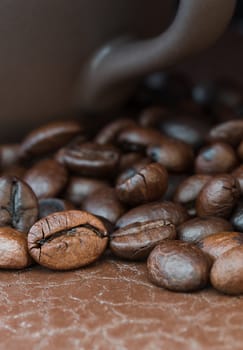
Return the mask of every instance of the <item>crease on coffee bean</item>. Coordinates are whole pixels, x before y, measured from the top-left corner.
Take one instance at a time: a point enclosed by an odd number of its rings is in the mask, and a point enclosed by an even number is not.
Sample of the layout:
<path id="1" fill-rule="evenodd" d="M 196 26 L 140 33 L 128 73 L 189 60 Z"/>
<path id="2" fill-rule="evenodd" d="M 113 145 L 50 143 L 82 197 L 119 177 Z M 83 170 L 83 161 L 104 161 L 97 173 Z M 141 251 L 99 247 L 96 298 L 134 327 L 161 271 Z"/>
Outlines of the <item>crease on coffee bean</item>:
<path id="1" fill-rule="evenodd" d="M 104 238 L 108 237 L 108 231 L 102 232 L 93 226 L 88 224 L 81 224 L 83 225 L 78 225 L 66 230 L 65 229 L 57 232 L 51 235 L 50 237 L 46 238 L 45 239 L 45 234 L 42 227 L 42 239 L 36 241 L 36 245 L 40 248 L 46 243 L 47 243 L 55 239 L 56 238 L 63 236 L 70 236 L 74 235 L 77 229 L 80 228 L 86 228 L 93 232 L 94 233 L 99 237 L 103 239 Z"/>

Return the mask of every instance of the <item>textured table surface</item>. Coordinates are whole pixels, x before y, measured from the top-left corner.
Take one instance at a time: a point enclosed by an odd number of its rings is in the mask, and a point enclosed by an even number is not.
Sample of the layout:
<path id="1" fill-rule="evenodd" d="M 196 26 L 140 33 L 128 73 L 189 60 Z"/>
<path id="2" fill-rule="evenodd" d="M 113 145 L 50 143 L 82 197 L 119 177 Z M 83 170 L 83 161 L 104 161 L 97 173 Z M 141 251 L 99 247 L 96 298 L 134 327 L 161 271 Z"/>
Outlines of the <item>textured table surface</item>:
<path id="1" fill-rule="evenodd" d="M 0 272 L 0 298 L 1 302 L 0 333 L 0 349 L 54 349 L 163 349 L 203 349 L 223 350 L 242 349 L 243 336 L 242 331 L 243 307 L 243 297 L 230 297 L 219 294 L 210 288 L 195 294 L 172 293 L 154 286 L 148 281 L 145 263 L 138 264 L 123 262 L 106 257 L 101 261 L 90 267 L 69 272 L 52 272 L 38 267 L 34 267 L 22 272 Z"/>
<path id="2" fill-rule="evenodd" d="M 31 349 L 39 350 L 46 349 L 95 350 L 110 349 L 123 350 L 127 349 L 152 350 L 156 349 L 201 350 L 213 349 L 218 350 L 242 350 L 243 344 L 242 320 L 243 316 L 243 297 L 230 297 L 222 295 L 210 288 L 194 294 L 183 294 L 168 292 L 152 285 L 147 278 L 146 265 L 117 261 L 107 256 L 92 266 L 74 271 L 56 273 L 37 266 L 20 272 L 0 271 L 0 350 Z M 226 35 L 215 48 L 187 63 L 182 68 L 197 78 L 206 78 L 224 73 L 243 81 L 243 48 L 243 37 L 236 35 Z"/>

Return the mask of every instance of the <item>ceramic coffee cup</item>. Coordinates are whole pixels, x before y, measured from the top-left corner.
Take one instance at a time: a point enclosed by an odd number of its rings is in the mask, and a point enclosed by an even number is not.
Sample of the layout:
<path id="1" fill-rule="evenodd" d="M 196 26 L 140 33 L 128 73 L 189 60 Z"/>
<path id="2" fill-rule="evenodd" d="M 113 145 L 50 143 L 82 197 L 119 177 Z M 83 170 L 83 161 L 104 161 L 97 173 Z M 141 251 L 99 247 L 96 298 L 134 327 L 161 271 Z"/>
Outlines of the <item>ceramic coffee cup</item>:
<path id="1" fill-rule="evenodd" d="M 108 109 L 118 106 L 129 97 L 137 83 L 144 75 L 170 66 L 176 62 L 209 46 L 221 35 L 229 22 L 235 6 L 235 0 L 182 0 L 178 2 L 174 0 L 71 0 L 30 0 L 20 1 L 1 1 L 0 25 L 0 119 L 6 128 L 14 121 L 28 122 L 31 126 L 38 117 L 42 122 L 53 117 L 83 110 L 91 111 Z"/>

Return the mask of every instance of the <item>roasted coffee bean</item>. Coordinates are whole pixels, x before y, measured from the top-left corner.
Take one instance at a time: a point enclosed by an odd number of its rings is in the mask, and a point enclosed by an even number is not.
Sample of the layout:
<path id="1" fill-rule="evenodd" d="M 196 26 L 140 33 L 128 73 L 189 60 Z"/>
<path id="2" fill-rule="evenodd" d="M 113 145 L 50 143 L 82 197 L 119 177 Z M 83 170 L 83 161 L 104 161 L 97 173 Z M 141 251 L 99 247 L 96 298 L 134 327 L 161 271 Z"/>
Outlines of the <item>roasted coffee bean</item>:
<path id="1" fill-rule="evenodd" d="M 55 197 L 60 193 L 66 184 L 68 179 L 68 175 L 66 169 L 60 164 L 53 159 L 45 159 L 38 162 L 34 165 L 25 173 L 24 180 L 32 189 L 38 198 L 42 198 Z"/>
<path id="2" fill-rule="evenodd" d="M 230 220 L 233 226 L 236 231 L 243 232 L 243 202 L 241 199 L 237 204 L 233 211 L 231 215 Z"/>
<path id="3" fill-rule="evenodd" d="M 216 82 L 217 88 L 216 92 L 217 91 L 216 95 L 215 104 L 229 107 L 234 108 L 238 107 L 242 103 L 242 99 L 243 93 L 242 86 L 235 81 L 227 79 L 220 79 L 220 80 Z"/>
<path id="4" fill-rule="evenodd" d="M 85 198 L 82 204 L 82 209 L 91 213 L 105 218 L 111 222 L 111 223 L 115 223 L 121 215 L 125 212 L 125 208 L 123 204 L 119 200 L 117 196 L 116 192 L 114 188 L 100 188 Z"/>
<path id="5" fill-rule="evenodd" d="M 86 212 L 72 210 L 52 214 L 36 222 L 31 228 L 28 235 L 28 248 L 31 255 L 36 262 L 48 268 L 56 270 L 68 270 L 87 265 L 97 260 L 105 250 L 108 242 L 108 234 L 101 220 Z"/>
<path id="6" fill-rule="evenodd" d="M 161 243 L 154 248 L 148 257 L 147 264 L 149 277 L 152 282 L 159 286 L 173 291 L 186 292 L 198 290 L 206 286 L 209 275 L 210 262 L 206 255 L 198 248 L 192 244 L 179 241 L 167 241 Z"/>
<path id="7" fill-rule="evenodd" d="M 208 175 L 199 174 L 197 175 L 193 175 L 186 178 L 181 182 L 177 188 L 173 198 L 174 201 L 183 205 L 187 210 L 189 215 L 194 216 L 196 213 L 195 202 L 198 195 L 201 190 L 204 186 L 212 177 Z"/>
<path id="8" fill-rule="evenodd" d="M 142 205 L 134 208 L 124 214 L 116 223 L 116 228 L 121 228 L 134 223 L 139 222 L 144 222 L 157 220 L 161 219 L 162 220 L 168 221 L 176 226 L 182 223 L 188 219 L 188 215 L 185 209 L 179 204 L 171 202 L 161 201 L 156 201 L 158 202 L 153 202 Z"/>
<path id="9" fill-rule="evenodd" d="M 130 127 L 126 129 L 125 129 L 119 134 L 118 139 L 117 141 L 121 148 L 126 151 L 139 152 L 144 152 L 146 149 L 150 144 L 159 143 L 163 137 L 160 132 L 154 129 L 150 128 L 145 128 L 141 127 L 137 126 L 139 127 Z"/>
<path id="10" fill-rule="evenodd" d="M 234 149 L 229 144 L 221 142 L 216 142 L 212 144 L 202 148 L 197 156 L 195 160 L 195 169 L 196 173 L 203 174 L 217 174 L 230 172 L 237 164 L 238 161 Z"/>
<path id="11" fill-rule="evenodd" d="M 29 229 L 38 218 L 38 204 L 36 196 L 28 185 L 19 179 L 15 177 L 0 177 L 0 226 L 10 226 L 18 230 L 26 233 Z"/>
<path id="12" fill-rule="evenodd" d="M 230 222 L 222 218 L 216 217 L 200 218 L 196 217 L 183 223 L 177 227 L 177 231 L 179 239 L 186 242 L 194 243 L 214 233 L 230 231 L 232 232 L 233 228 Z"/>
<path id="13" fill-rule="evenodd" d="M 53 213 L 63 211 L 75 209 L 74 205 L 70 202 L 63 199 L 57 198 L 43 198 L 45 199 L 40 199 L 38 203 L 39 209 L 39 218 L 42 218 L 47 216 Z"/>
<path id="14" fill-rule="evenodd" d="M 203 187 L 198 196 L 196 202 L 196 208 L 198 216 L 203 217 L 212 216 L 225 217 L 229 217 L 241 194 L 239 182 L 232 176 L 228 174 L 222 174 L 214 177 Z"/>
<path id="15" fill-rule="evenodd" d="M 142 165 L 136 169 L 134 169 L 134 174 L 132 174 L 126 179 L 118 179 L 116 186 L 116 192 L 118 197 L 120 201 L 132 206 L 137 205 L 148 202 L 154 201 L 161 198 L 165 192 L 167 188 L 168 184 L 168 174 L 166 170 L 163 166 L 158 163 L 153 163 L 146 165 Z"/>
<path id="16" fill-rule="evenodd" d="M 177 174 L 169 173 L 168 176 L 168 186 L 166 191 L 163 197 L 163 200 L 167 201 L 171 201 L 173 198 L 177 189 L 181 183 L 185 180 L 186 176 L 187 175 L 181 174 Z"/>
<path id="17" fill-rule="evenodd" d="M 134 176 L 142 169 L 148 165 L 152 163 L 152 161 L 148 158 L 143 157 L 142 159 L 137 162 L 135 162 L 128 168 L 123 171 L 124 172 L 119 173 L 118 178 L 117 176 L 116 183 L 118 184 L 122 183 L 128 180 Z"/>
<path id="18" fill-rule="evenodd" d="M 64 150 L 63 157 L 63 163 L 72 171 L 82 176 L 89 176 L 98 178 L 103 177 L 111 177 L 116 171 L 118 167 L 119 163 L 120 153 L 116 147 L 109 145 L 101 145 L 93 143 L 84 143 L 74 142 L 68 147 Z"/>
<path id="19" fill-rule="evenodd" d="M 139 260 L 147 258 L 148 255 L 155 246 L 162 241 L 168 239 L 176 239 L 176 233 L 175 226 L 167 221 L 161 220 L 155 220 L 142 223 L 137 222 L 117 230 L 111 234 L 110 239 L 110 248 L 113 253 L 119 257 L 131 260 Z"/>
<path id="20" fill-rule="evenodd" d="M 28 253 L 27 240 L 26 236 L 22 233 L 10 227 L 0 227 L 0 269 L 22 269 L 30 265 L 32 261 L 32 259 Z"/>
<path id="21" fill-rule="evenodd" d="M 105 188 L 109 187 L 108 183 L 104 181 L 101 180 L 84 177 L 78 177 L 74 176 L 72 177 L 71 177 L 68 183 L 65 194 L 65 198 L 70 201 L 75 205 L 77 206 L 81 206 L 82 202 L 85 198 L 93 193 L 97 190 L 101 188 Z"/>
<path id="22" fill-rule="evenodd" d="M 143 161 L 144 157 L 143 156 L 142 154 L 135 152 L 130 152 L 121 155 L 119 165 L 118 172 L 119 174 L 126 170 L 127 169 L 131 168 L 135 164 L 141 161 Z M 150 158 L 144 158 L 146 159 L 148 160 L 148 163 L 152 161 L 148 159 Z"/>
<path id="23" fill-rule="evenodd" d="M 127 128 L 136 126 L 136 122 L 131 119 L 125 118 L 121 118 L 114 121 L 113 121 L 103 127 L 98 133 L 94 139 L 94 142 L 98 144 L 115 144 L 117 139 L 117 137 L 122 130 Z"/>
<path id="24" fill-rule="evenodd" d="M 20 147 L 20 154 L 24 157 L 28 157 L 41 155 L 49 153 L 54 151 L 68 143 L 73 137 L 82 131 L 82 129 L 79 123 L 74 121 L 58 121 L 52 122 L 38 128 L 29 133 L 23 141 Z"/>
<path id="25" fill-rule="evenodd" d="M 189 170 L 193 162 L 193 152 L 191 146 L 181 141 L 166 137 L 163 137 L 163 140 L 160 141 L 160 143 L 153 142 L 153 145 L 149 146 L 147 150 L 147 155 L 155 162 L 162 164 L 168 171 L 175 172 L 183 172 Z"/>
<path id="26" fill-rule="evenodd" d="M 169 137 L 182 141 L 190 145 L 194 148 L 198 148 L 203 144 L 205 136 L 208 132 L 210 125 L 205 118 L 202 120 L 199 118 L 186 115 L 179 115 L 175 116 L 173 115 L 164 120 L 159 124 L 159 128 L 161 132 Z"/>
<path id="27" fill-rule="evenodd" d="M 214 260 L 216 259 L 227 251 L 235 247 L 237 247 L 243 244 L 243 233 L 235 232 L 218 232 L 220 233 L 213 234 L 204 238 L 200 241 L 197 244 L 198 247 L 210 256 L 211 259 Z"/>
<path id="28" fill-rule="evenodd" d="M 18 165 L 14 165 L 7 168 L 3 171 L 2 172 L 1 176 L 13 176 L 17 177 L 21 179 L 23 179 L 26 172 L 26 168 L 22 166 Z"/>
<path id="29" fill-rule="evenodd" d="M 3 172 L 4 171 L 10 167 L 15 166 L 18 164 L 19 160 L 19 144 L 2 144 L 4 145 L 0 145 L 0 168 Z"/>
<path id="30" fill-rule="evenodd" d="M 159 106 L 153 106 L 151 107 L 150 107 L 143 109 L 139 117 L 139 124 L 144 127 L 157 127 L 160 123 L 162 121 L 168 117 L 171 113 L 168 108 Z"/>
<path id="31" fill-rule="evenodd" d="M 241 165 L 237 167 L 231 174 L 232 175 L 237 179 L 240 185 L 242 195 L 243 193 L 243 165 Z"/>
<path id="32" fill-rule="evenodd" d="M 223 293 L 233 295 L 243 294 L 243 245 L 242 245 L 229 250 L 220 256 L 214 263 L 211 270 L 210 277 L 211 282 L 214 288 Z"/>
<path id="33" fill-rule="evenodd" d="M 237 149 L 237 153 L 239 158 L 240 158 L 241 161 L 243 161 L 243 140 L 242 140 L 239 145 Z"/>
<path id="34" fill-rule="evenodd" d="M 213 142 L 217 141 L 221 141 L 233 145 L 231 146 L 235 146 L 239 144 L 243 138 L 243 120 L 239 119 L 234 119 L 236 120 L 231 120 L 217 125 L 210 130 L 208 137 L 209 141 L 213 141 Z"/>

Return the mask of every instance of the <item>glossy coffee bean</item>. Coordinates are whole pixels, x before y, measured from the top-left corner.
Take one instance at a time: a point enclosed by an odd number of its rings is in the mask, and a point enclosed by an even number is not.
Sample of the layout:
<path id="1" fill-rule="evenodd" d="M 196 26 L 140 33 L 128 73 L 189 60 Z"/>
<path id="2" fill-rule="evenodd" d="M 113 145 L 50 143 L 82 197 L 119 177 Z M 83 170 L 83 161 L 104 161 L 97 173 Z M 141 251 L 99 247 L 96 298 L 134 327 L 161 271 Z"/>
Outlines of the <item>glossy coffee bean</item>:
<path id="1" fill-rule="evenodd" d="M 211 270 L 210 277 L 211 282 L 214 288 L 223 293 L 233 295 L 243 294 L 243 245 L 231 249 L 226 252 L 219 257 L 214 263 Z"/>
<path id="2" fill-rule="evenodd" d="M 213 216 L 224 217 L 222 218 L 229 217 L 241 194 L 239 182 L 232 176 L 228 174 L 222 174 L 214 177 L 203 187 L 198 196 L 196 201 L 196 205 L 197 215 L 201 217 Z"/>
<path id="3" fill-rule="evenodd" d="M 82 209 L 95 215 L 101 216 L 108 220 L 112 223 L 115 223 L 121 215 L 125 212 L 125 208 L 123 204 L 119 200 L 117 196 L 116 192 L 114 188 L 100 188 L 85 198 L 82 204 Z"/>
<path id="4" fill-rule="evenodd" d="M 179 174 L 169 173 L 168 176 L 168 186 L 166 191 L 163 197 L 163 200 L 167 201 L 171 201 L 173 198 L 179 185 L 184 181 L 187 176 L 183 174 Z"/>
<path id="5" fill-rule="evenodd" d="M 119 174 L 132 167 L 137 163 L 141 161 L 143 161 L 144 158 L 143 155 L 139 153 L 135 152 L 128 152 L 130 153 L 125 153 L 121 155 L 119 165 L 118 172 Z M 152 161 L 147 158 L 144 159 L 148 159 L 148 163 Z"/>
<path id="6" fill-rule="evenodd" d="M 145 157 L 144 157 L 137 162 L 134 162 L 131 166 L 120 173 L 119 174 L 116 180 L 116 184 L 120 184 L 127 181 L 128 180 L 134 176 L 142 169 L 148 165 L 152 163 L 152 162 L 149 158 Z"/>
<path id="7" fill-rule="evenodd" d="M 168 221 L 176 226 L 182 223 L 188 219 L 188 215 L 185 209 L 179 204 L 171 202 L 161 201 L 153 202 L 142 205 L 134 208 L 127 212 L 122 216 L 120 218 L 116 223 L 116 228 L 121 228 L 134 223 L 139 222 L 144 222 L 157 220 L 161 219 L 162 220 Z"/>
<path id="8" fill-rule="evenodd" d="M 216 141 L 220 141 L 231 144 L 233 146 L 235 146 L 239 144 L 243 138 L 243 120 L 239 119 L 234 119 L 236 120 L 231 120 L 217 125 L 210 130 L 208 137 L 209 140 L 214 142 Z"/>
<path id="9" fill-rule="evenodd" d="M 26 172 L 26 168 L 20 165 L 14 165 L 7 168 L 1 172 L 1 176 L 12 176 L 19 177 L 17 178 L 23 179 Z"/>
<path id="10" fill-rule="evenodd" d="M 166 170 L 163 166 L 158 163 L 151 163 L 144 166 L 143 164 L 135 169 L 134 170 L 134 174 L 131 174 L 131 176 L 124 180 L 123 179 L 119 180 L 116 185 L 116 192 L 118 197 L 120 201 L 124 203 L 132 206 L 137 205 L 148 202 L 154 201 L 162 197 L 166 190 L 168 185 L 168 174 Z"/>
<path id="11" fill-rule="evenodd" d="M 193 117 L 190 115 L 183 115 L 180 114 L 175 116 L 170 116 L 159 124 L 160 131 L 169 137 L 182 141 L 196 149 L 202 145 L 205 137 L 208 132 L 210 126 L 205 117 L 203 121 L 197 116 Z"/>
<path id="12" fill-rule="evenodd" d="M 38 128 L 29 133 L 23 141 L 20 147 L 20 154 L 24 157 L 28 157 L 46 154 L 54 151 L 68 143 L 73 137 L 82 131 L 82 129 L 79 123 L 74 121 L 58 121 L 49 123 Z"/>
<path id="13" fill-rule="evenodd" d="M 216 259 L 227 251 L 235 247 L 241 246 L 243 243 L 243 233 L 235 232 L 220 232 L 216 234 L 213 234 L 204 238 L 200 241 L 197 244 L 198 247 L 210 256 L 211 259 L 214 260 Z"/>
<path id="14" fill-rule="evenodd" d="M 201 190 L 204 186 L 212 177 L 208 175 L 200 174 L 196 174 L 198 175 L 193 175 L 186 178 L 181 182 L 177 188 L 173 197 L 173 201 L 179 203 L 184 206 L 187 210 L 189 215 L 193 216 L 196 214 L 196 210 L 195 205 L 196 199 Z"/>
<path id="15" fill-rule="evenodd" d="M 243 160 L 243 141 L 241 141 L 237 149 L 237 154 L 241 161 Z"/>
<path id="16" fill-rule="evenodd" d="M 110 239 L 110 248 L 113 253 L 119 257 L 126 259 L 133 260 L 139 260 L 147 258 L 148 255 L 155 246 L 162 241 L 168 239 L 176 239 L 176 233 L 175 226 L 171 224 L 167 221 L 161 220 L 157 220 L 155 221 L 150 221 L 142 223 L 137 222 L 117 230 L 111 234 Z"/>
<path id="17" fill-rule="evenodd" d="M 30 265 L 32 260 L 28 252 L 27 242 L 27 238 L 23 233 L 16 230 L 10 227 L 0 227 L 0 269 L 22 269 Z"/>
<path id="18" fill-rule="evenodd" d="M 184 292 L 199 290 L 206 286 L 208 281 L 210 262 L 201 250 L 192 244 L 179 241 L 167 241 L 162 243 L 161 243 L 154 248 L 150 254 L 147 261 L 148 272 L 150 280 L 155 284 L 159 286 L 173 291 Z"/>
<path id="19" fill-rule="evenodd" d="M 98 144 L 116 144 L 116 141 L 117 137 L 122 130 L 127 128 L 136 126 L 136 124 L 132 119 L 126 118 L 122 118 L 120 119 L 116 119 L 116 120 L 109 123 L 102 128 L 94 138 L 94 142 Z"/>
<path id="20" fill-rule="evenodd" d="M 26 233 L 33 224 L 38 218 L 38 205 L 36 196 L 28 185 L 19 179 L 14 177 L 0 177 L 0 226 L 10 226 L 18 230 Z"/>
<path id="21" fill-rule="evenodd" d="M 98 178 L 103 177 L 111 177 L 117 170 L 119 163 L 120 153 L 116 147 L 109 145 L 101 145 L 93 143 L 74 142 L 68 147 L 64 150 L 63 157 L 63 164 L 69 169 L 75 173 L 82 176 L 89 176 Z"/>
<path id="22" fill-rule="evenodd" d="M 216 217 L 200 218 L 196 217 L 185 222 L 178 226 L 177 229 L 179 239 L 186 242 L 194 243 L 214 233 L 230 231 L 232 232 L 233 228 L 230 222 L 222 218 Z"/>
<path id="23" fill-rule="evenodd" d="M 156 140 L 152 145 L 147 148 L 147 156 L 151 158 L 155 162 L 162 164 L 168 171 L 175 172 L 184 172 L 188 170 L 191 166 L 193 162 L 193 152 L 191 146 L 181 141 L 166 137 L 164 137 L 162 141 L 156 144 Z"/>
<path id="24" fill-rule="evenodd" d="M 36 222 L 31 228 L 28 235 L 28 248 L 31 255 L 36 262 L 48 268 L 56 270 L 68 270 L 87 265 L 97 260 L 105 250 L 108 240 L 108 234 L 101 220 L 86 212 L 72 210 L 53 214 Z"/>
<path id="25" fill-rule="evenodd" d="M 4 145 L 0 145 L 0 168 L 3 172 L 4 171 L 10 167 L 15 166 L 18 164 L 19 160 L 19 144 L 2 144 Z"/>
<path id="26" fill-rule="evenodd" d="M 75 209 L 74 205 L 70 202 L 63 199 L 57 198 L 43 198 L 38 201 L 39 211 L 39 218 L 42 218 L 47 216 L 53 213 L 63 211 Z"/>
<path id="27" fill-rule="evenodd" d="M 135 127 L 130 127 L 126 129 L 125 129 L 119 134 L 117 142 L 122 149 L 126 151 L 139 152 L 144 152 L 149 145 L 155 143 L 160 142 L 162 138 L 162 136 L 160 132 L 156 130 L 151 128 Z"/>
<path id="28" fill-rule="evenodd" d="M 42 198 L 55 197 L 61 192 L 66 184 L 68 179 L 68 175 L 66 169 L 60 164 L 53 159 L 45 159 L 40 161 L 35 164 L 25 173 L 24 180 L 32 189 L 38 198 Z"/>
<path id="29" fill-rule="evenodd" d="M 171 113 L 169 109 L 165 107 L 157 106 L 151 106 L 142 110 L 142 111 L 139 117 L 139 124 L 144 127 L 157 127 L 160 123 L 161 122 L 168 117 Z"/>
<path id="30" fill-rule="evenodd" d="M 240 185 L 242 195 L 243 193 L 243 165 L 238 166 L 235 170 L 234 168 L 234 171 L 230 174 L 232 175 L 237 179 Z"/>
<path id="31" fill-rule="evenodd" d="M 241 199 L 237 204 L 233 211 L 231 215 L 230 220 L 233 226 L 236 231 L 243 232 L 243 202 Z"/>
<path id="32" fill-rule="evenodd" d="M 108 188 L 109 186 L 107 182 L 98 179 L 94 179 L 86 177 L 84 177 L 72 176 L 69 180 L 66 190 L 65 194 L 65 198 L 70 201 L 75 205 L 77 206 L 81 206 L 82 202 L 85 198 L 93 193 L 97 190 L 101 188 Z"/>
<path id="33" fill-rule="evenodd" d="M 233 147 L 226 143 L 220 142 L 216 142 L 212 144 L 202 148 L 197 156 L 195 160 L 195 169 L 196 173 L 203 174 L 217 174 L 230 172 L 237 164 L 238 162 L 235 151 L 234 151 Z"/>

